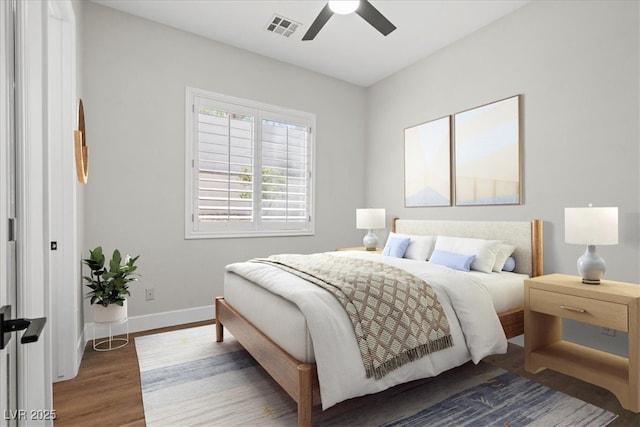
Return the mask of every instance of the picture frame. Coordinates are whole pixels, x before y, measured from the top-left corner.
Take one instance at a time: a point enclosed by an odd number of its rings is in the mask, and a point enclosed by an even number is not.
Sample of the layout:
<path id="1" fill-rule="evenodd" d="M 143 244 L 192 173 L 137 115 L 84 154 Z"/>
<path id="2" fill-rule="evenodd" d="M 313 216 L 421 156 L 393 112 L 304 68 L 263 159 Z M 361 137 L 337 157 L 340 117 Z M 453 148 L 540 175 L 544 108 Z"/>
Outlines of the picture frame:
<path id="1" fill-rule="evenodd" d="M 508 98 L 458 113 L 453 116 L 454 138 L 454 164 L 455 176 L 454 197 L 456 206 L 500 205 L 522 205 L 521 139 L 520 126 L 520 111 L 521 95 Z"/>
<path id="2" fill-rule="evenodd" d="M 409 127 L 404 129 L 405 157 L 404 161 L 405 169 L 405 207 L 451 206 L 452 201 L 451 188 L 451 116 L 444 117 Z"/>

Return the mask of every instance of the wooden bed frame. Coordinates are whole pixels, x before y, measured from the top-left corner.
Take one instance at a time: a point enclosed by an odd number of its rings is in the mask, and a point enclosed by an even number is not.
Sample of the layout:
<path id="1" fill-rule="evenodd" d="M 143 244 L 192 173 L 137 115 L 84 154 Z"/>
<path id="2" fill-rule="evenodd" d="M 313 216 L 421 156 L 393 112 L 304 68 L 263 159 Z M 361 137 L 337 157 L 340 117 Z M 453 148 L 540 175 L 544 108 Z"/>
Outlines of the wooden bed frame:
<path id="1" fill-rule="evenodd" d="M 319 386 L 316 365 L 303 363 L 293 357 L 276 344 L 230 305 L 225 301 L 224 297 L 217 297 L 215 301 L 216 319 L 216 342 L 223 342 L 223 328 L 227 328 L 239 342 L 284 390 L 297 402 L 298 420 L 298 426 L 310 426 L 312 418 L 312 407 L 321 403 Z M 543 275 L 543 220 L 531 220 L 530 240 L 531 244 L 531 277 Z M 523 308 L 499 314 L 499 318 L 508 339 L 522 334 L 524 330 Z M 482 222 L 466 221 L 465 224 L 482 227 L 493 222 Z M 467 230 L 460 233 L 454 231 L 447 234 L 465 237 L 472 237 Z M 455 221 L 439 221 L 440 225 L 445 225 L 449 223 L 464 223 Z M 393 222 L 392 231 L 397 230 L 397 217 Z M 490 238 L 480 234 L 479 238 Z"/>

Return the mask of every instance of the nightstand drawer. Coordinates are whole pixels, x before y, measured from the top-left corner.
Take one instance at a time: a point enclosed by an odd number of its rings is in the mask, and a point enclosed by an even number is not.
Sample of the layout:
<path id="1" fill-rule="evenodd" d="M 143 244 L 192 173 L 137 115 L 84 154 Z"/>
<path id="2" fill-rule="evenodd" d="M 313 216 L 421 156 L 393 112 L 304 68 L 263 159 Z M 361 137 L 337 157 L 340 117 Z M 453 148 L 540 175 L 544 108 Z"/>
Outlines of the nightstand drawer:
<path id="1" fill-rule="evenodd" d="M 628 309 L 627 305 L 564 294 L 536 289 L 529 289 L 529 308 L 533 311 L 575 320 L 625 332 L 628 332 Z"/>

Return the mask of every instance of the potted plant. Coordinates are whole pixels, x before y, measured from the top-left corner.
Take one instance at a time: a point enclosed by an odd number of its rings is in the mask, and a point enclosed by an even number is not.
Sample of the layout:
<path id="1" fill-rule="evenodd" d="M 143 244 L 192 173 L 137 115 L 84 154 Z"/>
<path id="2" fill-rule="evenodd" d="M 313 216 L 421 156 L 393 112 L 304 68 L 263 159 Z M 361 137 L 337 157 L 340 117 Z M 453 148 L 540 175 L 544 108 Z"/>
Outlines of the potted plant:
<path id="1" fill-rule="evenodd" d="M 101 323 L 118 321 L 126 319 L 127 315 L 126 297 L 130 295 L 128 288 L 130 283 L 138 280 L 135 263 L 140 256 L 132 257 L 128 255 L 123 259 L 118 249 L 114 250 L 109 264 L 105 267 L 105 257 L 101 246 L 89 251 L 91 256 L 82 262 L 90 268 L 90 276 L 84 276 L 86 286 L 91 289 L 86 296 L 94 308 L 94 321 Z"/>

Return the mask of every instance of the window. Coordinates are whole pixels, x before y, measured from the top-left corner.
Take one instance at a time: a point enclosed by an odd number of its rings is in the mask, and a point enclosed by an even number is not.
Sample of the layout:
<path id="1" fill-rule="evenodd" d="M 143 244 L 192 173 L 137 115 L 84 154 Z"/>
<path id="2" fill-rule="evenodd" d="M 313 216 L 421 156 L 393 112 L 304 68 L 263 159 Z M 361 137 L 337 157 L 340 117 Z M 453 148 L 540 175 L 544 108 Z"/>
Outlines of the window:
<path id="1" fill-rule="evenodd" d="M 186 142 L 186 203 L 185 238 L 304 235 L 313 234 L 313 134 L 315 115 L 187 87 Z"/>

